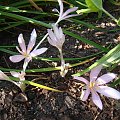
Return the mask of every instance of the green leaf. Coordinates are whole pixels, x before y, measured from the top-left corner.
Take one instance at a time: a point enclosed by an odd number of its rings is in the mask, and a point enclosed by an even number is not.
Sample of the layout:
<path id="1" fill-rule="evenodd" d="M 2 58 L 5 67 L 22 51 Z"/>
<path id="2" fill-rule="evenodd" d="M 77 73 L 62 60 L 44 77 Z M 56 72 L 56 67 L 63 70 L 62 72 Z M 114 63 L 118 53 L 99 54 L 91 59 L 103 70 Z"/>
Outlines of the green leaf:
<path id="1" fill-rule="evenodd" d="M 4 6 L 0 6 L 0 10 L 1 9 L 13 12 L 19 12 L 20 10 L 18 8 L 14 7 Z"/>
<path id="2" fill-rule="evenodd" d="M 95 47 L 105 52 L 108 52 L 110 50 L 106 48 L 101 46 L 101 45 L 98 44 L 85 38 L 81 37 L 78 35 L 68 31 L 64 30 L 63 30 L 65 34 L 66 34 L 77 39 L 82 41 L 83 42 Z"/>
<path id="3" fill-rule="evenodd" d="M 49 87 L 36 83 L 31 81 L 25 80 L 24 79 L 23 83 L 37 87 L 44 89 L 49 90 L 56 92 L 62 92 L 62 91 Z M 6 80 L 12 82 L 13 81 L 14 83 L 14 84 L 18 86 L 16 82 L 14 82 L 15 81 L 17 81 L 18 83 L 19 79 L 14 77 L 9 76 L 10 80 Z"/>
<path id="4" fill-rule="evenodd" d="M 94 3 L 93 4 L 97 7 L 97 8 L 101 10 L 103 8 L 102 1 L 103 0 L 88 0 Z"/>
<path id="5" fill-rule="evenodd" d="M 34 82 L 25 80 L 24 83 L 30 85 L 44 89 L 49 90 L 56 92 L 62 92 L 62 91 L 55 89 L 54 89 L 50 87 L 45 86 Z"/>
<path id="6" fill-rule="evenodd" d="M 52 26 L 48 24 L 41 21 L 40 21 L 30 18 L 19 15 L 11 13 L 5 12 L 0 11 L 0 15 L 6 16 L 11 18 L 24 21 L 34 24 L 41 25 L 45 27 L 50 28 Z"/>
<path id="7" fill-rule="evenodd" d="M 108 59 L 112 58 L 110 57 L 114 58 L 112 56 L 116 53 L 120 52 L 120 44 L 119 44 L 111 50 L 109 52 L 96 62 L 86 69 L 82 71 L 72 75 L 73 76 L 80 76 L 89 71 L 95 67 L 99 65 L 106 64 L 106 61 L 107 61 L 107 64 L 109 64 L 115 59 L 111 59 L 111 60 Z M 108 62 L 107 60 L 108 60 L 109 60 Z M 120 57 L 120 56 L 119 55 L 119 57 Z M 116 57 L 115 58 L 116 60 Z"/>

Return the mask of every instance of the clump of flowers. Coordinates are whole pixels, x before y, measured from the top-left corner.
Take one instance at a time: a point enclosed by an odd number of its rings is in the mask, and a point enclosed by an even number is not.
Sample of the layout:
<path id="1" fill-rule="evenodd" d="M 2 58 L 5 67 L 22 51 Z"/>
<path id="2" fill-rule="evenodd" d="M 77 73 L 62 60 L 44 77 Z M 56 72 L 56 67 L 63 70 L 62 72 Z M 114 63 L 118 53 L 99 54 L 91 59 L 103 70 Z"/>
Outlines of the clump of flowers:
<path id="1" fill-rule="evenodd" d="M 107 86 L 106 83 L 108 83 L 113 80 L 116 76 L 116 74 L 112 73 L 108 73 L 103 75 L 99 77 L 98 76 L 98 75 L 100 72 L 102 68 L 102 66 L 99 66 L 91 70 L 90 75 L 90 81 L 86 80 L 85 78 L 81 77 L 74 76 L 74 79 L 78 80 L 86 84 L 85 88 L 86 90 L 82 92 L 81 99 L 82 101 L 86 101 L 87 100 L 90 93 L 92 94 L 92 100 L 96 106 L 97 106 L 102 110 L 103 107 L 102 102 L 98 94 L 99 93 L 105 96 L 117 99 L 120 99 L 120 92 L 119 92 L 116 90 L 112 88 Z"/>

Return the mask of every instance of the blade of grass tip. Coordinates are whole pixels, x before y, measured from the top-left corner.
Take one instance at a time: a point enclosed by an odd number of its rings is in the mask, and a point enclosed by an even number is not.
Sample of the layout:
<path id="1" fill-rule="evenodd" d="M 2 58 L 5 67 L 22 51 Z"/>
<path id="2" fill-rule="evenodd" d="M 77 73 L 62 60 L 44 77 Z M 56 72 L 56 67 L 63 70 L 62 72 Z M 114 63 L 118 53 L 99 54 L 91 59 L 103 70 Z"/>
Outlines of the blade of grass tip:
<path id="1" fill-rule="evenodd" d="M 70 31 L 63 30 L 65 34 L 66 34 L 77 39 L 82 41 L 83 42 L 93 46 L 105 52 L 108 52 L 110 50 L 107 48 L 103 47 L 100 45 L 96 43 L 85 38 L 79 36 L 79 35 L 72 33 L 74 32 L 68 32 Z"/>
<path id="2" fill-rule="evenodd" d="M 5 12 L 0 11 L 0 15 L 6 16 L 12 18 L 19 20 L 25 21 L 30 23 L 39 25 L 49 28 L 51 28 L 51 25 L 48 24 L 41 21 L 38 21 L 34 19 L 26 17 L 19 15 L 11 13 Z"/>
<path id="3" fill-rule="evenodd" d="M 115 53 L 118 51 L 120 51 L 120 44 L 119 44 L 111 50 L 105 55 L 96 62 L 86 69 L 82 71 L 72 75 L 73 76 L 80 76 L 87 72 L 88 72 L 95 67 L 101 64 L 102 64 L 108 59 Z"/>

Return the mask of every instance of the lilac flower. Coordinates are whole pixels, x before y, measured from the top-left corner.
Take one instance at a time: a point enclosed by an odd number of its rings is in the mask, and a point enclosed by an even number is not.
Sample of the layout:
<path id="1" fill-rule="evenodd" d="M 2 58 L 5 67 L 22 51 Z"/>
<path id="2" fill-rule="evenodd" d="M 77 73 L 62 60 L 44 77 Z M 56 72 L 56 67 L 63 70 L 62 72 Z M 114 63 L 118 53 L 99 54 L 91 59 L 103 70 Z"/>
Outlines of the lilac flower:
<path id="1" fill-rule="evenodd" d="M 23 71 L 21 71 L 21 73 L 13 71 L 10 72 L 13 77 L 19 78 L 20 81 L 17 83 L 21 89 L 23 91 L 24 91 L 26 86 L 25 85 L 23 82 L 25 79 L 25 75 L 27 74 Z"/>
<path id="2" fill-rule="evenodd" d="M 38 56 L 39 55 L 43 53 L 48 49 L 46 48 L 36 49 L 32 50 L 35 44 L 37 35 L 35 30 L 34 28 L 31 34 L 30 40 L 28 45 L 26 49 L 26 47 L 24 39 L 22 34 L 19 35 L 18 40 L 19 45 L 21 49 L 21 50 L 17 47 L 16 47 L 20 54 L 21 52 L 21 55 L 16 55 L 10 56 L 10 60 L 15 63 L 18 62 L 19 62 L 24 59 L 26 59 L 24 61 L 23 70 L 25 71 L 26 68 L 28 64 L 32 59 L 32 57 Z"/>
<path id="3" fill-rule="evenodd" d="M 79 15 L 75 14 L 70 15 L 68 14 L 75 11 L 79 8 L 78 7 L 74 7 L 67 10 L 68 11 L 63 12 L 63 5 L 62 0 L 58 0 L 59 5 L 60 7 L 60 11 L 56 10 L 58 9 L 53 9 L 53 10 L 58 12 L 59 13 L 59 17 L 56 23 L 57 24 L 62 20 L 72 17 L 77 16 Z"/>
<path id="4" fill-rule="evenodd" d="M 11 82 L 16 85 L 22 90 L 23 90 L 20 85 L 16 82 L 12 80 L 5 74 L 0 70 L 0 80 L 5 80 Z M 20 77 L 19 78 L 20 80 Z"/>
<path id="5" fill-rule="evenodd" d="M 61 63 L 61 72 L 60 73 L 62 77 L 64 77 L 68 71 L 69 66 L 68 62 L 66 65 L 64 59 L 63 58 L 62 47 L 65 41 L 65 35 L 64 35 L 61 27 L 58 28 L 56 25 L 53 25 L 53 28 L 54 32 L 50 29 L 48 29 L 48 41 L 51 45 L 56 47 L 56 49 L 57 47 L 60 53 Z"/>
<path id="6" fill-rule="evenodd" d="M 63 43 L 65 42 L 65 35 L 64 35 L 62 30 L 60 26 L 59 28 L 55 25 L 53 25 L 53 28 L 54 32 L 50 29 L 48 29 L 48 33 L 49 37 L 48 35 L 48 41 L 51 45 L 56 47 L 60 50 L 62 50 Z"/>
<path id="7" fill-rule="evenodd" d="M 86 101 L 91 91 L 92 97 L 92 99 L 95 105 L 97 106 L 102 110 L 103 107 L 102 102 L 98 94 L 99 93 L 105 96 L 117 99 L 120 99 L 120 92 L 119 92 L 116 90 L 112 88 L 105 85 L 107 83 L 113 80 L 116 76 L 116 74 L 112 73 L 108 73 L 103 75 L 99 77 L 98 76 L 98 75 L 100 72 L 102 68 L 102 66 L 99 66 L 91 70 L 90 75 L 90 82 L 84 78 L 82 77 L 73 76 L 75 77 L 73 78 L 81 81 L 85 83 L 86 85 L 86 89 L 87 90 L 83 91 L 83 93 L 81 97 L 82 101 Z"/>

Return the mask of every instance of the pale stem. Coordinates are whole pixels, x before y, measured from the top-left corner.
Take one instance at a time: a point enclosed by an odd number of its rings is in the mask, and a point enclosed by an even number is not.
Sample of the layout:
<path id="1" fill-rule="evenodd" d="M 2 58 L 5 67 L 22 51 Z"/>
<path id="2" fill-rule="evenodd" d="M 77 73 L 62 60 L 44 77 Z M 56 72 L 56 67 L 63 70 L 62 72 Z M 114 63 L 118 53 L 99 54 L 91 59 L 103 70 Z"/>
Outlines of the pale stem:
<path id="1" fill-rule="evenodd" d="M 102 9 L 102 11 L 115 21 L 117 24 L 118 20 L 109 13 L 104 9 Z"/>
<path id="2" fill-rule="evenodd" d="M 64 66 L 65 62 L 63 58 L 62 49 L 59 49 L 61 61 L 61 66 Z"/>
<path id="3" fill-rule="evenodd" d="M 48 34 L 48 32 L 37 45 L 34 49 L 35 50 L 39 47 L 42 42 L 47 38 Z"/>

